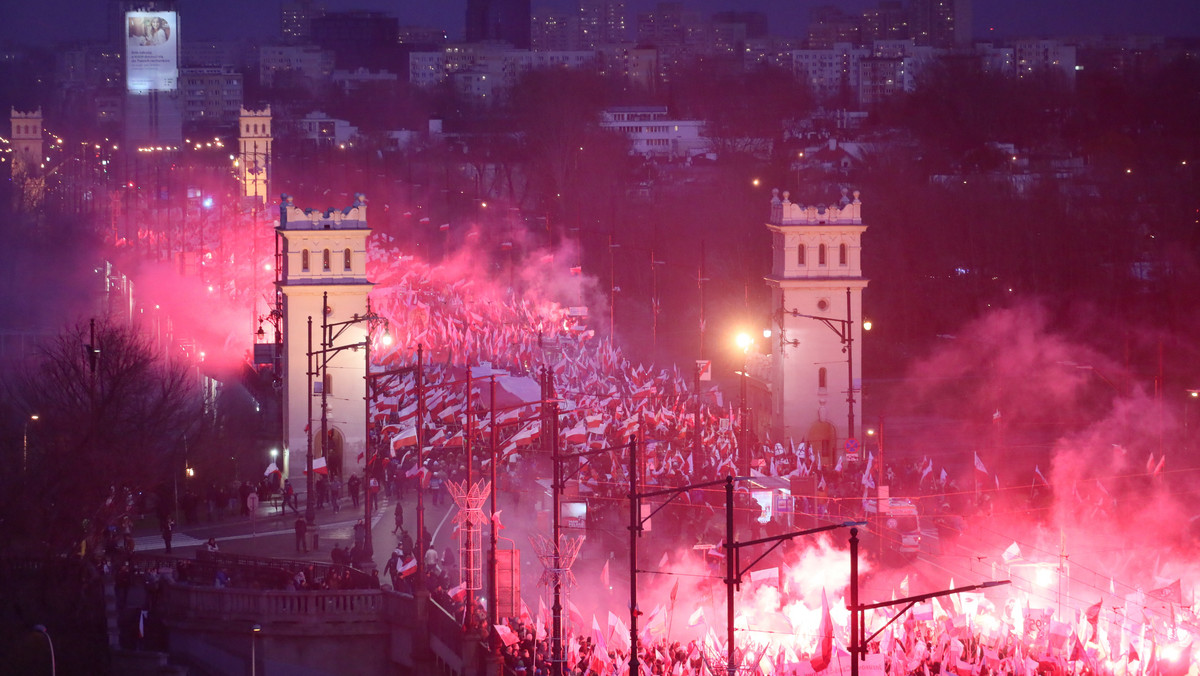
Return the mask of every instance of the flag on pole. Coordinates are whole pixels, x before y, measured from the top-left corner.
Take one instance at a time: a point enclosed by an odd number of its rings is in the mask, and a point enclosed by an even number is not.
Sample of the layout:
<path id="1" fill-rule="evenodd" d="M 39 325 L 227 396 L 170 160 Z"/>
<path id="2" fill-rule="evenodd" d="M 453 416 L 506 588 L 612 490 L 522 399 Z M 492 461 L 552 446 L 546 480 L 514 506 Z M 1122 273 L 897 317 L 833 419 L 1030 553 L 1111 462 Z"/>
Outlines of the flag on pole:
<path id="1" fill-rule="evenodd" d="M 977 452 L 974 455 L 974 463 L 975 469 L 979 472 L 984 474 L 988 474 L 988 470 L 982 461 Z"/>
<path id="2" fill-rule="evenodd" d="M 1171 584 L 1161 588 L 1151 590 L 1145 593 L 1150 598 L 1167 603 L 1182 604 L 1181 580 L 1178 579 Z"/>
<path id="3" fill-rule="evenodd" d="M 594 614 L 593 616 L 592 623 L 593 638 L 596 646 L 596 650 L 607 656 L 608 650 L 607 643 L 604 630 L 602 631 Z"/>
<path id="4" fill-rule="evenodd" d="M 1021 558 L 1021 552 L 1017 542 L 1014 541 L 1002 554 L 1003 560 L 1007 563 L 1017 559 Z"/>
<path id="5" fill-rule="evenodd" d="M 610 588 L 609 561 L 606 560 L 600 574 L 600 581 L 602 588 L 606 590 Z"/>
<path id="6" fill-rule="evenodd" d="M 1089 642 L 1096 638 L 1098 631 L 1098 621 L 1102 606 L 1102 600 L 1086 609 L 1086 618 L 1092 629 L 1092 633 Z"/>
<path id="7" fill-rule="evenodd" d="M 398 575 L 402 578 L 404 578 L 415 573 L 417 568 L 417 562 L 416 558 L 412 558 L 398 569 Z"/>
<path id="8" fill-rule="evenodd" d="M 506 625 L 502 624 L 494 624 L 498 636 L 506 648 L 519 642 L 520 639 L 514 631 Z"/>
<path id="9" fill-rule="evenodd" d="M 822 614 L 820 626 L 818 631 L 819 649 L 810 661 L 810 665 L 815 672 L 823 671 L 829 666 L 832 654 L 833 638 L 833 627 L 826 592 L 822 589 Z"/>

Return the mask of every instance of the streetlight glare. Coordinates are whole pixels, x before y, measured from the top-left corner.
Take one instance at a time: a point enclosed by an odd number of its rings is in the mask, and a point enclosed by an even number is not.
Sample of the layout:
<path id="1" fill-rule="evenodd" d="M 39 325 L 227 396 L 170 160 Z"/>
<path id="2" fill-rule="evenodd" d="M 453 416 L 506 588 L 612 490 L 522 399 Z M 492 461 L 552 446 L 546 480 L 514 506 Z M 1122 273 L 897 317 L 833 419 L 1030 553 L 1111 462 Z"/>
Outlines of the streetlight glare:
<path id="1" fill-rule="evenodd" d="M 867 331 L 871 330 L 873 325 L 871 321 L 869 320 L 864 320 L 862 326 L 863 330 Z"/>
<path id="2" fill-rule="evenodd" d="M 753 338 L 747 333 L 743 332 L 736 335 L 735 341 L 738 347 L 744 351 L 749 349 L 749 348 L 753 343 Z"/>
<path id="3" fill-rule="evenodd" d="M 390 332 L 385 331 L 381 338 L 381 343 L 386 346 L 389 346 L 394 342 Z"/>

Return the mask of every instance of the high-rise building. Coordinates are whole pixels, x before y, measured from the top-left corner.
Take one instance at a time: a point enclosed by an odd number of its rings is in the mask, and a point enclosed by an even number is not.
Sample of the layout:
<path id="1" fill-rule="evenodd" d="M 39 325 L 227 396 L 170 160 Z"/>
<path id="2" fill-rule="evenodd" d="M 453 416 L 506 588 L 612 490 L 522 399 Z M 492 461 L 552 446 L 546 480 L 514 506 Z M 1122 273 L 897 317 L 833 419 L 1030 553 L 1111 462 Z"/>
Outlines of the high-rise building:
<path id="1" fill-rule="evenodd" d="M 812 10 L 807 43 L 809 49 L 828 49 L 839 43 L 846 43 L 852 45 L 861 45 L 860 31 L 861 17 L 849 14 L 836 7 L 829 5 L 823 5 Z"/>
<path id="2" fill-rule="evenodd" d="M 579 25 L 579 19 L 568 11 L 548 8 L 542 8 L 532 15 L 531 22 L 531 50 L 536 51 L 555 51 L 575 49 L 578 43 Z"/>
<path id="3" fill-rule="evenodd" d="M 626 40 L 627 26 L 625 2 L 618 0 L 579 0 L 577 9 L 579 40 L 579 45 L 574 49 L 593 49 L 599 45 L 620 43 Z"/>
<path id="4" fill-rule="evenodd" d="M 930 46 L 942 48 L 959 48 L 971 46 L 972 38 L 972 9 L 971 0 L 910 0 L 909 11 L 909 24 L 910 36 L 918 46 Z"/>
<path id="5" fill-rule="evenodd" d="M 518 49 L 529 49 L 531 45 L 531 17 L 530 0 L 468 0 L 466 11 L 465 39 L 467 43 L 490 41 L 499 41 L 506 42 Z"/>
<path id="6" fill-rule="evenodd" d="M 899 0 L 882 0 L 876 7 L 864 9 L 861 15 L 860 36 L 863 44 L 867 45 L 877 40 L 901 40 L 909 38 L 908 14 Z"/>
<path id="7" fill-rule="evenodd" d="M 399 60 L 399 19 L 380 12 L 366 11 L 348 11 L 344 12 L 326 12 L 323 16 L 312 18 L 313 41 L 325 49 L 333 51 L 336 56 L 336 67 L 345 70 L 364 68 L 375 70 L 395 69 Z"/>
<path id="8" fill-rule="evenodd" d="M 311 0 L 295 0 L 297 1 L 284 3 L 281 8 L 281 35 L 284 41 L 290 44 L 298 43 L 308 39 L 312 36 L 312 21 L 326 14 L 323 6 L 315 3 Z"/>

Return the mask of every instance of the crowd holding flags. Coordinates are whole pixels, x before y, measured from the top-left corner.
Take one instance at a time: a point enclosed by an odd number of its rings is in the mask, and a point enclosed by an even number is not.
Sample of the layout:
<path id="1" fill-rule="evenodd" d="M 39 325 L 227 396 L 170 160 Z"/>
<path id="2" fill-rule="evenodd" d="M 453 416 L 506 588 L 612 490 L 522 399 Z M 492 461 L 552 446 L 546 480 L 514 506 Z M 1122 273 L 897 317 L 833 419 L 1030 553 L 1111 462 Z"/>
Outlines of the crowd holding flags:
<path id="1" fill-rule="evenodd" d="M 731 471 L 738 448 L 736 412 L 713 386 L 696 393 L 678 368 L 655 368 L 631 363 L 615 343 L 587 328 L 579 313 L 548 300 L 509 297 L 472 278 L 372 247 L 373 308 L 389 320 L 395 346 L 374 352 L 376 373 L 414 364 L 418 344 L 425 349 L 423 435 L 417 434 L 418 414 L 414 373 L 381 379 L 371 418 L 388 459 L 402 475 L 426 477 L 446 469 L 473 433 L 471 447 L 481 449 L 497 434 L 499 464 L 507 470 L 549 434 L 539 392 L 528 394 L 542 368 L 552 372 L 561 447 L 567 453 L 591 449 L 613 449 L 579 468 L 580 493 L 624 492 L 627 437 L 639 437 L 649 484 L 666 484 L 706 466 L 718 475 Z M 1183 664 L 1194 662 L 1190 644 L 1200 633 L 1200 623 L 1184 595 L 1183 582 L 1167 579 L 1136 599 L 1061 611 L 1032 607 L 1028 593 L 1013 593 L 1002 601 L 976 594 L 922 604 L 886 629 L 869 648 L 871 664 L 894 675 L 954 673 L 958 676 L 1060 674 L 1147 675 L 1163 669 L 1169 653 L 1184 651 Z M 744 586 L 777 599 L 768 619 L 742 613 L 740 654 L 751 673 L 795 675 L 848 673 L 846 611 L 838 589 L 822 594 L 820 605 L 804 606 L 802 569 L 785 564 L 774 574 L 748 575 Z M 690 594 L 679 595 L 676 582 L 665 606 L 659 605 L 640 622 L 641 661 L 648 673 L 688 676 L 715 673 L 712 657 L 725 649 L 707 618 L 717 611 Z M 751 451 L 752 474 L 815 478 L 818 488 L 858 512 L 875 487 L 874 454 L 863 465 L 825 460 L 804 439 L 763 440 Z M 580 673 L 626 675 L 630 645 L 624 620 L 606 608 L 587 615 L 568 599 L 567 660 Z M 538 611 L 502 620 L 495 628 L 511 655 L 546 656 L 548 618 L 541 598 Z M 948 470 L 927 457 L 912 469 L 918 485 L 946 488 L 951 482 Z M 997 566 L 1017 566 L 1035 551 L 1015 542 L 992 553 Z M 976 486 L 1000 485 L 977 451 L 970 458 Z M 1098 479 L 1090 485 L 1070 487 L 1082 502 L 1113 499 Z M 488 379 L 505 380 L 493 428 Z M 1164 459 L 1151 457 L 1146 472 L 1157 479 L 1163 476 Z M 880 611 L 867 615 L 868 631 L 885 623 L 891 616 Z M 1034 467 L 1033 488 L 1051 485 L 1039 468 Z M 686 624 L 686 638 L 671 641 L 672 624 Z M 462 385 L 467 367 L 474 375 L 470 398 Z M 704 560 L 725 556 L 719 546 L 699 555 Z M 427 447 L 417 454 L 417 438 L 423 438 Z"/>

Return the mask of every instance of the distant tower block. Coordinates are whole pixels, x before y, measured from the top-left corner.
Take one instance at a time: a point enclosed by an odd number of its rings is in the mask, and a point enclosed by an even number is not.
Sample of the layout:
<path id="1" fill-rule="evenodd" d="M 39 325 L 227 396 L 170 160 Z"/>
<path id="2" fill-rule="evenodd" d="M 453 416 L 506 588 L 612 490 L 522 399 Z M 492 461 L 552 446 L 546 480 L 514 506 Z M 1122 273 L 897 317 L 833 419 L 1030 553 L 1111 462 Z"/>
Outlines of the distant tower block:
<path id="1" fill-rule="evenodd" d="M 327 378 L 314 377 L 312 392 L 308 392 L 308 317 L 312 317 L 312 351 L 321 350 L 322 313 L 330 325 L 366 315 L 368 294 L 373 285 L 366 276 L 368 228 L 365 199 L 360 193 L 351 207 L 322 211 L 295 208 L 290 197 L 283 195 L 277 232 L 281 236 L 284 253 L 279 288 L 283 297 L 284 432 L 286 440 L 284 476 L 302 478 L 307 464 L 308 397 L 312 397 L 313 459 L 324 458 L 329 472 L 346 476 L 363 473 L 366 436 L 366 417 L 364 393 L 365 362 L 364 351 L 346 349 L 331 354 L 327 366 Z M 334 347 L 363 342 L 366 335 L 367 321 L 346 325 Z M 321 387 L 328 403 L 327 438 L 322 440 L 320 417 Z M 321 355 L 313 356 L 314 372 L 321 366 Z M 323 296 L 328 293 L 328 304 L 322 308 Z"/>
<path id="2" fill-rule="evenodd" d="M 240 137 L 239 176 L 241 180 L 243 197 L 255 198 L 259 201 L 265 201 L 269 187 L 272 143 L 271 118 L 270 105 L 261 110 L 248 110 L 243 107 L 240 111 Z"/>
<path id="3" fill-rule="evenodd" d="M 772 292 L 772 311 L 780 337 L 772 339 L 772 438 L 779 439 L 808 440 L 829 461 L 835 461 L 847 438 L 857 438 L 856 430 L 851 428 L 851 400 L 860 407 L 862 313 L 861 296 L 869 281 L 861 275 L 861 237 L 867 226 L 862 223 L 860 195 L 856 190 L 851 198 L 844 189 L 838 205 L 806 206 L 791 202 L 787 193 L 773 195 L 768 224 L 772 239 L 772 269 L 766 281 Z"/>

